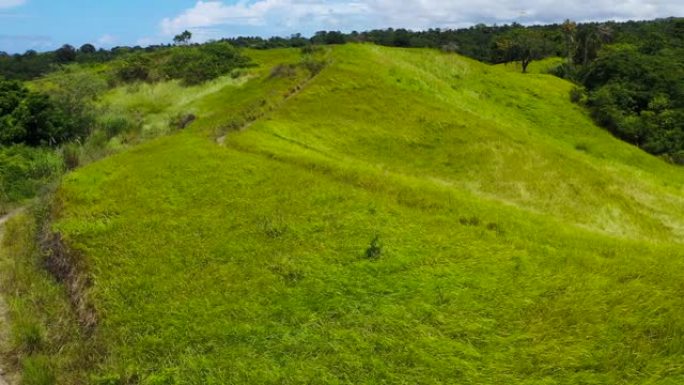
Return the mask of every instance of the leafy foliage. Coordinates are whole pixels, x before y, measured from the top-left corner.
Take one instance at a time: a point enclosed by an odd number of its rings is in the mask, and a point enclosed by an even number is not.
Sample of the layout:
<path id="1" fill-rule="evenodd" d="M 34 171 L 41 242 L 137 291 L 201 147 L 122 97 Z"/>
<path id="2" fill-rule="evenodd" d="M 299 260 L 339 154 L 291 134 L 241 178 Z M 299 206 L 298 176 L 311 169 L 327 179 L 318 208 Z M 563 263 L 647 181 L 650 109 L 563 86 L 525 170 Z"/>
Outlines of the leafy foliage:
<path id="1" fill-rule="evenodd" d="M 229 43 L 221 42 L 216 42 L 197 46 L 177 47 L 154 54 L 136 54 L 125 59 L 118 71 L 118 77 L 123 82 L 142 81 L 152 82 L 173 79 L 181 79 L 185 85 L 196 85 L 230 73 L 235 69 L 250 66 L 250 61 Z"/>
<path id="2" fill-rule="evenodd" d="M 519 28 L 512 30 L 497 39 L 496 43 L 497 51 L 500 59 L 498 61 L 505 63 L 516 61 L 521 62 L 522 72 L 526 74 L 529 64 L 534 60 L 538 60 L 550 55 L 551 51 L 550 46 L 539 32 L 529 29 Z"/>
<path id="3" fill-rule="evenodd" d="M 68 141 L 83 139 L 89 134 L 96 112 L 93 107 L 93 100 L 108 87 L 102 79 L 79 73 L 59 77 L 55 83 L 45 92 L 38 92 L 30 91 L 23 85 L 16 81 L 8 81 L 0 80 L 0 145 L 25 144 L 32 146 L 54 146 Z"/>
<path id="4" fill-rule="evenodd" d="M 682 35 L 673 34 L 669 29 L 656 29 L 645 35 L 645 39 L 628 39 L 618 36 L 618 42 L 598 49 L 595 42 L 586 47 L 586 41 L 606 42 L 599 37 L 608 34 L 597 28 L 592 32 L 587 32 L 581 37 L 573 63 L 579 67 L 564 74 L 583 84 L 588 92 L 587 105 L 596 121 L 619 137 L 655 155 L 661 155 L 677 163 L 681 162 L 679 155 L 684 149 L 684 40 Z M 639 44 L 626 43 L 627 39 Z"/>
<path id="5" fill-rule="evenodd" d="M 0 80 L 0 144 L 7 145 L 22 143 L 34 146 L 55 144 L 68 138 L 69 130 L 65 129 L 67 125 L 64 113 L 57 108 L 47 95 L 28 91 L 24 86 L 17 82 Z"/>
<path id="6" fill-rule="evenodd" d="M 35 196 L 42 187 L 55 180 L 62 170 L 62 159 L 52 151 L 47 149 L 36 149 L 21 145 L 9 147 L 0 147 L 0 206 L 15 202 Z"/>
<path id="7" fill-rule="evenodd" d="M 180 34 L 176 35 L 173 40 L 175 41 L 173 42 L 180 45 L 184 45 L 189 43 L 192 38 L 192 33 L 187 30 L 186 30 Z"/>

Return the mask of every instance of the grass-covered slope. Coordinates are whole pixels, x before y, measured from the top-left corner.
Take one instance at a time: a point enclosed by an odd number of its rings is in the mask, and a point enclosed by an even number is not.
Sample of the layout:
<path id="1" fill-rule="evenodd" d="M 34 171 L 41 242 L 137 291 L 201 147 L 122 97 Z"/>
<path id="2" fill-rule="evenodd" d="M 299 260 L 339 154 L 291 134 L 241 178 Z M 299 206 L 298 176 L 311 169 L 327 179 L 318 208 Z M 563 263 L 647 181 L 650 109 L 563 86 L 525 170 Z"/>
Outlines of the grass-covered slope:
<path id="1" fill-rule="evenodd" d="M 272 66 L 298 60 L 293 51 L 253 52 L 261 66 L 248 79 L 196 97 L 182 108 L 198 111 L 199 120 L 186 131 L 146 143 L 66 176 L 58 195 L 59 209 L 54 229 L 84 258 L 93 285 L 86 294 L 97 310 L 99 323 L 92 337 L 97 366 L 82 369 L 90 380 L 103 383 L 182 384 L 416 383 L 499 384 L 679 383 L 684 381 L 684 289 L 681 278 L 684 268 L 684 173 L 615 139 L 592 124 L 586 114 L 568 101 L 569 83 L 544 75 L 523 75 L 440 52 L 350 45 L 333 49 L 326 69 L 308 83 L 299 71 L 286 78 L 270 76 Z M 246 130 L 230 131 L 218 146 L 215 136 L 257 118 Z"/>

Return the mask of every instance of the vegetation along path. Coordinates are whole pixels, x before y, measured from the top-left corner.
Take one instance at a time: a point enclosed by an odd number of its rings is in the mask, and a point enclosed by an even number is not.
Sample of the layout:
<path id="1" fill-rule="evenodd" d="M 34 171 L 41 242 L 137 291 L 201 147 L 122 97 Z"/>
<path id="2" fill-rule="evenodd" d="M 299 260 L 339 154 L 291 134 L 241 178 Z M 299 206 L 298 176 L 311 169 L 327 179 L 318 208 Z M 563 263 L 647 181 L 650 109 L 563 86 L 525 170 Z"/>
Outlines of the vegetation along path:
<path id="1" fill-rule="evenodd" d="M 4 298 L 0 295 L 0 354 L 3 350 L 6 345 L 9 333 L 8 326 L 9 325 L 7 304 Z M 14 383 L 11 378 L 7 370 L 8 365 L 3 360 L 3 356 L 1 353 L 0 356 L 0 385 L 9 385 Z M 0 241 L 4 235 L 4 224 L 14 216 L 20 213 L 23 209 L 17 209 L 3 216 L 0 216 Z"/>

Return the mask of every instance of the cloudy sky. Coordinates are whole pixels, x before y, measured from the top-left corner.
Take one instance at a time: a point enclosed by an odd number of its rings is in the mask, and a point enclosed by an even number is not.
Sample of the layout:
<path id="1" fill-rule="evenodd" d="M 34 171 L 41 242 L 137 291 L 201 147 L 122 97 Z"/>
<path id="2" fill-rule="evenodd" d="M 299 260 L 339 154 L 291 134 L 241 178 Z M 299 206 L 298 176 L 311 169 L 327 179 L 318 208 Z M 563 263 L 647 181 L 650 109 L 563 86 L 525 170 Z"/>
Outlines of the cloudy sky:
<path id="1" fill-rule="evenodd" d="M 221 1 L 171 0 L 140 0 L 136 1 L 100 0 L 0 0 L 0 51 L 22 52 L 28 49 L 46 50 L 55 48 L 66 42 L 77 46 L 89 41 L 99 47 L 110 47 L 118 45 L 146 45 L 170 41 L 174 35 L 186 29 L 192 31 L 197 40 L 239 35 L 284 36 L 299 32 L 308 35 L 321 29 L 347 31 L 386 27 L 420 29 L 435 27 L 466 27 L 477 23 L 498 24 L 517 22 L 525 24 L 559 22 L 567 18 L 579 21 L 646 19 L 673 16 L 684 16 L 684 0 L 405 0 L 225 0 Z"/>

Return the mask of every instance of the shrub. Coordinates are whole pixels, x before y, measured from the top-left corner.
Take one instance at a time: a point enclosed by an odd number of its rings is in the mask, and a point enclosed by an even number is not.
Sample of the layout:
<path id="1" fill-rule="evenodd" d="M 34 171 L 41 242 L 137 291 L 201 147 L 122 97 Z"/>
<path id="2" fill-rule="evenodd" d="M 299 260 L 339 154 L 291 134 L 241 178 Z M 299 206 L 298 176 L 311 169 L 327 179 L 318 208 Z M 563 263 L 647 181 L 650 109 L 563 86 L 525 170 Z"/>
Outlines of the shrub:
<path id="1" fill-rule="evenodd" d="M 374 260 L 379 259 L 381 255 L 383 250 L 383 246 L 380 242 L 380 238 L 377 234 L 372 240 L 369 245 L 365 252 L 365 257 L 368 259 Z"/>
<path id="2" fill-rule="evenodd" d="M 64 165 L 67 170 L 72 170 L 80 166 L 80 161 L 81 147 L 76 143 L 70 143 L 62 147 L 62 156 L 64 161 Z"/>
<path id="3" fill-rule="evenodd" d="M 305 55 L 311 55 L 322 52 L 323 51 L 323 47 L 317 45 L 309 44 L 304 46 L 301 49 L 301 53 Z"/>
<path id="4" fill-rule="evenodd" d="M 454 43 L 455 42 L 451 42 L 447 44 L 441 46 L 441 51 L 445 53 L 457 53 L 459 52 L 459 48 L 458 44 Z"/>
<path id="5" fill-rule="evenodd" d="M 570 92 L 570 101 L 577 104 L 582 103 L 586 99 L 585 92 L 581 87 L 573 87 Z"/>
<path id="6" fill-rule="evenodd" d="M 296 74 L 296 67 L 290 64 L 280 64 L 272 68 L 270 75 L 270 78 L 283 78 L 294 77 Z"/>
<path id="7" fill-rule="evenodd" d="M 50 362 L 45 356 L 36 356 L 32 357 L 29 357 L 23 360 L 22 365 L 22 385 L 52 385 L 56 384 L 56 378 L 53 370 L 51 367 Z"/>
<path id="8" fill-rule="evenodd" d="M 490 231 L 494 232 L 500 235 L 503 234 L 503 230 L 499 224 L 491 222 L 486 225 L 486 229 Z"/>
<path id="9" fill-rule="evenodd" d="M 563 63 L 561 64 L 549 69 L 548 73 L 555 76 L 566 79 L 572 80 L 577 79 L 578 75 L 575 67 L 567 63 Z"/>
<path id="10" fill-rule="evenodd" d="M 127 117 L 123 116 L 109 116 L 104 118 L 100 121 L 100 125 L 103 130 L 109 138 L 111 138 L 123 133 L 127 132 L 134 128 L 135 124 L 128 119 Z"/>
<path id="11" fill-rule="evenodd" d="M 319 59 L 315 59 L 311 57 L 305 57 L 302 62 L 302 64 L 309 72 L 311 77 L 315 76 L 319 73 L 325 68 L 326 64 L 324 60 Z"/>
<path id="12" fill-rule="evenodd" d="M 185 128 L 197 119 L 197 118 L 194 114 L 190 113 L 189 114 L 179 113 L 172 118 L 169 124 L 171 128 L 176 129 L 183 129 Z"/>
<path id="13" fill-rule="evenodd" d="M 469 217 L 471 218 L 461 217 L 459 220 L 460 223 L 465 226 L 478 226 L 480 223 L 480 219 L 475 216 Z"/>
<path id="14" fill-rule="evenodd" d="M 684 165 L 684 149 L 673 154 L 672 159 L 673 163 L 680 165 Z"/>
<path id="15" fill-rule="evenodd" d="M 117 70 L 117 75 L 120 80 L 124 82 L 145 81 L 151 80 L 151 61 L 148 56 L 136 55 L 124 60 L 121 67 Z"/>
<path id="16" fill-rule="evenodd" d="M 10 202 L 17 202 L 35 196 L 41 186 L 56 178 L 62 172 L 62 159 L 50 149 L 38 149 L 20 145 L 4 148 L 0 147 L 0 202 L 6 204 Z"/>
<path id="17" fill-rule="evenodd" d="M 590 151 L 589 150 L 589 145 L 583 142 L 580 142 L 575 145 L 575 149 L 579 151 L 586 152 Z"/>
<path id="18" fill-rule="evenodd" d="M 272 218 L 267 218 L 263 221 L 262 225 L 264 232 L 268 237 L 276 239 L 284 235 L 288 230 L 288 226 L 284 222 L 282 218 L 270 219 Z"/>
<path id="19" fill-rule="evenodd" d="M 14 322 L 13 329 L 14 345 L 19 347 L 24 353 L 33 353 L 39 351 L 44 342 L 44 332 L 37 324 L 30 322 Z"/>
<path id="20" fill-rule="evenodd" d="M 215 42 L 196 47 L 182 47 L 174 48 L 171 52 L 171 56 L 162 68 L 166 76 L 173 79 L 180 79 L 187 85 L 196 85 L 223 75 L 230 74 L 233 70 L 251 65 L 251 61 L 230 44 L 223 42 Z"/>

